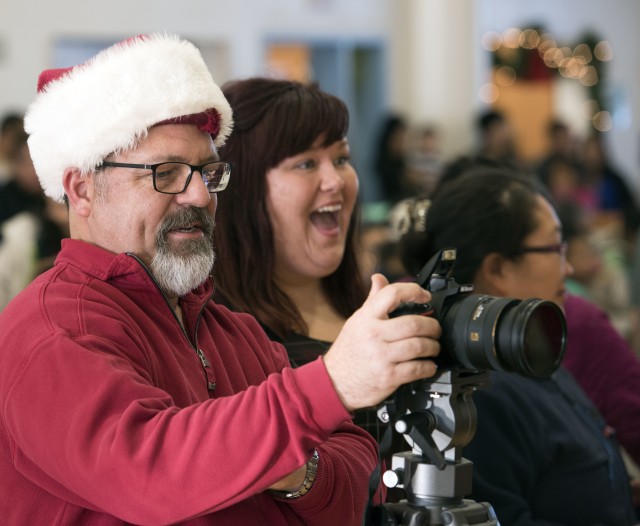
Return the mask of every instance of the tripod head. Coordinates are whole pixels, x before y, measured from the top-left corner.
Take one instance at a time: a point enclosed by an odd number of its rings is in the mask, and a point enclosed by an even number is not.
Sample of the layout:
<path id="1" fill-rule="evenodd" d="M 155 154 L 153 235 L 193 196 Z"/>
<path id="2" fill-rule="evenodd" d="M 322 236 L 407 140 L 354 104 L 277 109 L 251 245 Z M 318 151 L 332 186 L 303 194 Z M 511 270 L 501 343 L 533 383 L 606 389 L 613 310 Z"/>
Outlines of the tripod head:
<path id="1" fill-rule="evenodd" d="M 476 429 L 477 416 L 472 397 L 474 390 L 489 384 L 488 372 L 473 372 L 447 369 L 432 378 L 404 386 L 395 393 L 394 399 L 383 404 L 378 411 L 379 419 L 388 422 L 394 417 L 393 425 L 396 432 L 402 434 L 412 449 L 410 453 L 422 461 L 426 460 L 438 470 L 443 471 L 451 464 L 461 462 L 461 448 L 467 445 L 472 439 Z M 401 484 L 408 474 L 402 470 L 394 471 L 390 471 L 382 479 L 389 488 Z M 412 496 L 419 500 L 423 492 L 416 488 L 412 488 L 419 491 Z M 430 491 L 423 496 L 438 496 Z M 470 492 L 470 486 L 463 494 L 457 496 L 464 496 Z"/>
<path id="2" fill-rule="evenodd" d="M 382 524 L 393 525 L 401 524 L 414 525 L 442 524 L 463 525 L 474 524 L 497 525 L 497 521 L 490 505 L 464 499 L 472 490 L 472 464 L 461 456 L 461 449 L 471 441 L 475 432 L 477 417 L 472 395 L 475 390 L 489 383 L 488 372 L 474 372 L 446 368 L 432 378 L 404 386 L 396 392 L 393 399 L 386 402 L 379 408 L 378 415 L 381 420 L 390 423 L 397 432 L 402 434 L 412 449 L 393 455 L 391 468 L 382 475 L 385 486 L 402 488 L 408 500 L 385 505 L 387 512 Z"/>

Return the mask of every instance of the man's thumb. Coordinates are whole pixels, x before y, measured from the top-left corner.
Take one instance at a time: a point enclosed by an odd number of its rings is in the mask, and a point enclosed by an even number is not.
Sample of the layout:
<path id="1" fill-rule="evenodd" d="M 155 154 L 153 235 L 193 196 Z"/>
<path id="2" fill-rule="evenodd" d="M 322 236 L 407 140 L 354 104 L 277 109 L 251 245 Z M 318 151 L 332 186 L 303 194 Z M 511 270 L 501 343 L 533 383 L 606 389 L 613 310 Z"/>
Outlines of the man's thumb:
<path id="1" fill-rule="evenodd" d="M 387 279 L 383 274 L 377 273 L 372 275 L 371 280 L 371 288 L 369 292 L 369 298 L 375 294 L 380 290 L 389 284 Z"/>

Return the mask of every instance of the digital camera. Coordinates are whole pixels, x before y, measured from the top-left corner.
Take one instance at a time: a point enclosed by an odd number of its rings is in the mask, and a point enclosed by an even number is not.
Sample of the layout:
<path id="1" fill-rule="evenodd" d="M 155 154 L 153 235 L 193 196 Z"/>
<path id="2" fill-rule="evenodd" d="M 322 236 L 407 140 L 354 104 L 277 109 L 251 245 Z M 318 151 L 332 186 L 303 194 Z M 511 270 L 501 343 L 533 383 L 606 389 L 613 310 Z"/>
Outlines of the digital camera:
<path id="1" fill-rule="evenodd" d="M 553 302 L 534 298 L 521 300 L 473 293 L 473 285 L 459 285 L 452 276 L 453 267 L 456 257 L 456 249 L 451 248 L 441 250 L 429 260 L 418 275 L 416 281 L 433 295 L 429 304 L 405 303 L 391 313 L 391 317 L 407 314 L 420 314 L 434 316 L 442 326 L 441 351 L 436 361 L 441 367 L 461 368 L 476 371 L 486 370 L 511 371 L 529 377 L 542 378 L 550 376 L 560 364 L 566 347 L 566 323 L 562 309 Z"/>

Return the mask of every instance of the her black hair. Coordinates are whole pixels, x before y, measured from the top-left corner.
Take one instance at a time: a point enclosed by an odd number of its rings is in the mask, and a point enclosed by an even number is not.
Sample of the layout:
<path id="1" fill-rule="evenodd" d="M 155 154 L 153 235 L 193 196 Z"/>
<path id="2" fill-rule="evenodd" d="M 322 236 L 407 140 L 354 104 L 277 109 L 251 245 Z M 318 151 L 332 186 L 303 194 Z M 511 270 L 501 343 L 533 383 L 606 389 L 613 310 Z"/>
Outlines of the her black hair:
<path id="1" fill-rule="evenodd" d="M 455 278 L 460 283 L 472 283 L 486 255 L 496 252 L 511 260 L 520 256 L 523 240 L 537 228 L 534 212 L 538 195 L 545 196 L 543 188 L 532 178 L 519 174 L 514 171 L 486 166 L 478 166 L 441 186 L 433 197 L 422 230 L 411 229 L 400 241 L 401 258 L 407 271 L 415 275 L 430 258 L 441 249 L 450 247 L 458 249 L 454 270 Z"/>
<path id="2" fill-rule="evenodd" d="M 324 147 L 346 138 L 349 122 L 348 109 L 342 100 L 320 89 L 318 85 L 285 80 L 256 77 L 226 83 L 222 89 L 233 110 L 235 129 L 220 152 L 221 159 L 233 163 L 233 173 L 229 186 L 218 200 L 215 237 L 217 261 L 214 270 L 217 299 L 234 309 L 252 314 L 273 333 L 283 339 L 290 331 L 307 335 L 308 329 L 299 310 L 291 298 L 279 288 L 274 279 L 275 253 L 273 230 L 266 203 L 267 188 L 266 173 L 285 159 L 308 149 L 320 138 Z M 322 279 L 322 288 L 335 310 L 347 318 L 365 301 L 367 292 L 357 259 L 357 246 L 359 222 L 359 206 L 357 202 L 349 224 L 344 256 L 337 270 Z"/>

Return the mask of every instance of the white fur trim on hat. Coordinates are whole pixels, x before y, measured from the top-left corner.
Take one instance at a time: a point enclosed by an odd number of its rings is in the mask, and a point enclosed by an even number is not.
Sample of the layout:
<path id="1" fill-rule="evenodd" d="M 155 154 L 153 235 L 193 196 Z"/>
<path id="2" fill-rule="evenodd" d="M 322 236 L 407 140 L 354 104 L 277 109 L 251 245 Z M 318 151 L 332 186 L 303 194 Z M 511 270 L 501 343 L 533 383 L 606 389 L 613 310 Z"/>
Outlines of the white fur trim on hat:
<path id="1" fill-rule="evenodd" d="M 153 125 L 169 119 L 200 113 L 212 108 L 220 115 L 220 131 L 214 138 L 215 146 L 223 145 L 232 128 L 232 111 L 220 88 L 216 85 L 197 48 L 191 43 L 175 35 L 153 34 L 128 40 L 114 45 L 98 54 L 85 64 L 76 67 L 44 87 L 29 108 L 25 116 L 25 130 L 30 134 L 28 141 L 31 157 L 45 194 L 61 202 L 65 194 L 61 177 L 67 167 L 78 167 L 84 176 L 101 163 L 107 155 L 134 147 Z"/>

